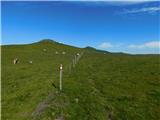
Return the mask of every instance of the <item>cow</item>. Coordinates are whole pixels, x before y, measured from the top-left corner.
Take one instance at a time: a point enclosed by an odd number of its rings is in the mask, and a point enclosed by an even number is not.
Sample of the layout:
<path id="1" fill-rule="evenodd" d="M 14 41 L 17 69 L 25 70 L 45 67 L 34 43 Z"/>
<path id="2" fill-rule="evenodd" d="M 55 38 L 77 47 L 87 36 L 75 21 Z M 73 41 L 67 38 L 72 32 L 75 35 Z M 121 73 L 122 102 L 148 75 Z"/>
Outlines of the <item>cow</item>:
<path id="1" fill-rule="evenodd" d="M 19 62 L 18 58 L 16 58 L 13 60 L 13 64 L 17 64 Z"/>

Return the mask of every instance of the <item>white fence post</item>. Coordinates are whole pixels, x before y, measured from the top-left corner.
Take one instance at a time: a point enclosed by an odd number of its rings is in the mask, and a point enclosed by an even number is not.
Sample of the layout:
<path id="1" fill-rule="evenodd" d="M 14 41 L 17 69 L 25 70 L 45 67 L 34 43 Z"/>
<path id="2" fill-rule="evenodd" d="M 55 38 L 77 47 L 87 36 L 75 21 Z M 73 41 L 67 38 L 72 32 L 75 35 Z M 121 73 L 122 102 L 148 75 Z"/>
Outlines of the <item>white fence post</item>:
<path id="1" fill-rule="evenodd" d="M 59 86 L 61 92 L 62 90 L 62 77 L 63 67 L 61 63 L 60 68 L 60 77 Z"/>

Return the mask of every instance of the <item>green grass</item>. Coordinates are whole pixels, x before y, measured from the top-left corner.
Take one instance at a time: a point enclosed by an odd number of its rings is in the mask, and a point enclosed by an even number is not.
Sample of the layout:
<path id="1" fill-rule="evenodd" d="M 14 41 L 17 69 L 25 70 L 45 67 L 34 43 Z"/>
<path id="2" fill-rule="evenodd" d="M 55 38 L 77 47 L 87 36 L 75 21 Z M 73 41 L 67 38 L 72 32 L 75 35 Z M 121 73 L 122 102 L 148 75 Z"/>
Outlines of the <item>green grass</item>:
<path id="1" fill-rule="evenodd" d="M 43 41 L 35 44 L 14 46 L 2 46 L 2 119 L 7 120 L 30 120 L 32 119 L 31 115 L 39 103 L 45 100 L 50 92 L 53 91 L 54 98 L 48 103 L 48 107 L 35 119 L 40 120 L 54 120 L 55 118 L 62 117 L 67 120 L 107 120 L 110 113 L 115 120 L 156 120 L 160 119 L 159 111 L 160 111 L 160 55 L 133 55 L 104 53 L 104 51 L 97 51 L 93 49 L 82 49 L 64 45 L 49 41 Z M 56 93 L 57 89 L 51 85 L 53 81 L 58 87 L 58 67 L 61 62 L 64 66 L 63 87 L 63 91 L 60 93 Z M 74 54 L 83 50 L 84 54 L 74 69 L 70 71 L 68 69 Z M 11 64 L 14 57 L 19 57 L 20 63 L 16 65 Z M 55 51 L 66 51 L 67 55 L 55 54 Z M 33 61 L 33 65 L 28 63 L 29 59 Z M 43 50 L 44 48 L 48 50 L 45 53 Z"/>

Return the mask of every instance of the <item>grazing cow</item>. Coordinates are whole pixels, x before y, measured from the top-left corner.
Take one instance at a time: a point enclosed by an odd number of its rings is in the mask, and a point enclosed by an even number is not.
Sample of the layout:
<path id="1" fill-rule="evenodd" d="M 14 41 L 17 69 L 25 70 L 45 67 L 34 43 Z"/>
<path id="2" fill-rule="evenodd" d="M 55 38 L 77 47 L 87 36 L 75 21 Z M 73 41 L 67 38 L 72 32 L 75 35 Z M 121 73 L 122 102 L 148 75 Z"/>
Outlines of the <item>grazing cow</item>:
<path id="1" fill-rule="evenodd" d="M 57 50 L 55 53 L 56 54 L 58 54 Z"/>
<path id="2" fill-rule="evenodd" d="M 13 61 L 13 64 L 17 64 L 19 62 L 18 59 L 19 58 L 15 58 Z"/>
<path id="3" fill-rule="evenodd" d="M 66 54 L 67 53 L 63 51 L 62 54 Z"/>

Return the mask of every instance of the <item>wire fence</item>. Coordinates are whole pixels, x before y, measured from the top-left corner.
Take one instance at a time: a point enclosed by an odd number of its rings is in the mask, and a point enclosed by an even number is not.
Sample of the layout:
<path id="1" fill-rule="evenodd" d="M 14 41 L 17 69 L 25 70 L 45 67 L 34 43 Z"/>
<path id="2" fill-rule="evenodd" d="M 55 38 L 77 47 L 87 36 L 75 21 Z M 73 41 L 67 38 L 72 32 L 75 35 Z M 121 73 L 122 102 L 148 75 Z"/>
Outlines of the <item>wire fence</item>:
<path id="1" fill-rule="evenodd" d="M 66 76 L 70 75 L 76 66 L 79 62 L 79 61 L 82 57 L 84 54 L 84 52 L 80 52 L 82 53 L 77 53 L 72 56 L 70 62 L 68 63 L 63 64 L 63 63 L 56 64 L 54 68 L 54 76 L 53 74 L 54 78 L 53 76 L 54 82 L 53 80 L 52 85 L 56 88 L 60 90 L 62 90 L 63 87 L 62 86 L 64 78 L 66 78 Z"/>

